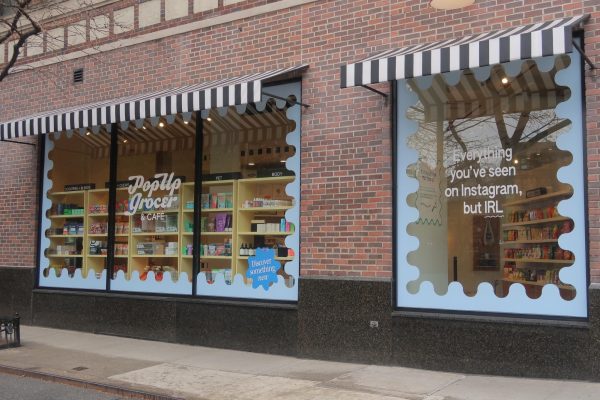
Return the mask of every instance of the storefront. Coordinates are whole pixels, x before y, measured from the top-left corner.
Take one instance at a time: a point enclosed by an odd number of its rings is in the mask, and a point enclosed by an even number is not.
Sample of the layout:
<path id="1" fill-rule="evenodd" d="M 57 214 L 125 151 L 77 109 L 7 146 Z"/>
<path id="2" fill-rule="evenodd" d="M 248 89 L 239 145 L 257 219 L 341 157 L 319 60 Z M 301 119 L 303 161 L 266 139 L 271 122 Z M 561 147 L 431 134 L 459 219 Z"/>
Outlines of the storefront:
<path id="1" fill-rule="evenodd" d="M 342 87 L 359 86 L 391 81 L 395 92 L 395 214 L 396 308 L 584 318 L 588 315 L 587 288 L 589 283 L 585 195 L 584 114 L 582 84 L 582 55 L 575 50 L 582 42 L 572 34 L 588 17 L 582 16 L 545 22 L 436 43 L 389 51 L 360 62 L 342 67 Z"/>
<path id="2" fill-rule="evenodd" d="M 5 123 L 0 128 L 1 137 L 10 139 L 44 134 L 43 171 L 40 217 L 40 238 L 38 284 L 40 288 L 53 288 L 251 299 L 296 302 L 298 297 L 299 245 L 301 86 L 299 78 L 307 65 L 219 82 L 213 82 L 171 91 L 83 106 Z"/>
<path id="3" fill-rule="evenodd" d="M 189 344 L 321 359 L 489 374 L 600 380 L 600 171 L 598 149 L 600 130 L 598 69 L 600 26 L 600 6 L 572 0 L 559 7 L 535 0 L 510 5 L 482 1 L 457 12 L 435 10 L 426 2 L 393 1 L 251 0 L 189 4 L 167 18 L 172 2 L 122 0 L 100 9 L 112 18 L 110 35 L 101 41 L 64 46 L 65 61 L 49 51 L 32 59 L 37 68 L 16 73 L 0 84 L 0 94 L 11 100 L 0 107 L 0 174 L 0 264 L 0 278 L 0 315 L 19 311 L 27 324 Z M 62 68 L 69 73 L 62 85 L 49 84 L 44 77 Z M 116 32 L 117 16 L 130 13 L 132 30 Z M 102 64 L 82 51 L 98 43 L 105 59 Z M 70 73 L 83 67 L 86 81 L 73 84 Z M 142 27 L 142 16 L 158 22 Z"/>

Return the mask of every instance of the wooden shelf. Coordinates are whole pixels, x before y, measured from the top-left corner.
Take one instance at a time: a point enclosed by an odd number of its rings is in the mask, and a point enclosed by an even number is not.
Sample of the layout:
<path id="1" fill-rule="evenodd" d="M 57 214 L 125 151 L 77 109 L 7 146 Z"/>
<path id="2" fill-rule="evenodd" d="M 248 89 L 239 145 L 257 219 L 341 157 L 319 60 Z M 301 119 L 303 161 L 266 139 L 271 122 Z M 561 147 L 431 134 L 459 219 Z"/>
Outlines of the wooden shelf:
<path id="1" fill-rule="evenodd" d="M 533 263 L 541 263 L 564 264 L 573 264 L 575 260 L 570 260 L 548 259 L 544 259 L 522 258 L 503 258 L 502 257 L 501 262 L 510 262 Z"/>
<path id="2" fill-rule="evenodd" d="M 562 217 L 556 217 L 536 220 L 519 222 L 504 223 L 502 226 L 503 228 L 520 226 L 535 225 L 545 224 L 555 222 L 560 222 L 569 221 L 572 219 L 570 218 L 564 217 L 560 216 Z"/>
<path id="3" fill-rule="evenodd" d="M 232 258 L 232 256 L 200 256 L 200 259 L 207 259 L 224 260 L 231 260 Z"/>
<path id="4" fill-rule="evenodd" d="M 191 209 L 185 208 L 181 211 L 183 211 L 183 213 L 194 213 L 194 209 Z"/>
<path id="5" fill-rule="evenodd" d="M 90 217 L 107 217 L 108 215 L 108 213 L 88 213 L 87 215 Z"/>
<path id="6" fill-rule="evenodd" d="M 79 215 L 51 215 L 47 218 L 54 219 L 73 219 L 78 218 L 82 219 L 85 218 L 85 214 L 81 214 Z"/>
<path id="7" fill-rule="evenodd" d="M 253 178 L 239 179 L 238 182 L 244 184 L 244 183 L 257 184 L 267 184 L 293 182 L 296 178 L 296 176 L 291 176 L 272 177 L 260 178 Z"/>
<path id="8" fill-rule="evenodd" d="M 201 209 L 201 212 L 211 213 L 220 212 L 232 212 L 233 210 L 233 208 L 211 208 L 207 209 Z"/>
<path id="9" fill-rule="evenodd" d="M 280 261 L 290 261 L 294 260 L 294 259 L 293 255 L 292 257 L 275 257 L 275 260 Z M 238 259 L 243 260 L 248 260 L 250 256 L 237 256 Z"/>
<path id="10" fill-rule="evenodd" d="M 177 258 L 180 256 L 178 255 L 138 255 L 137 254 L 130 256 L 133 258 Z"/>
<path id="11" fill-rule="evenodd" d="M 499 245 L 503 245 L 524 244 L 534 244 L 553 243 L 557 243 L 559 239 L 534 239 L 530 240 L 525 240 L 509 241 L 505 241 Z"/>
<path id="12" fill-rule="evenodd" d="M 172 209 L 168 209 L 170 210 L 153 210 L 143 211 L 138 210 L 134 215 L 151 214 L 168 214 L 179 213 L 179 211 L 178 209 L 174 210 Z"/>
<path id="13" fill-rule="evenodd" d="M 573 194 L 571 191 L 557 191 L 559 192 L 554 192 L 539 196 L 523 199 L 507 202 L 503 204 L 503 207 L 508 207 L 526 204 L 529 204 L 557 198 L 562 197 L 567 197 Z"/>
<path id="14" fill-rule="evenodd" d="M 175 236 L 179 235 L 179 232 L 135 232 L 137 233 L 132 233 L 131 236 Z"/>
<path id="15" fill-rule="evenodd" d="M 218 181 L 204 181 L 202 182 L 202 186 L 218 186 L 231 185 L 236 181 L 234 180 L 222 180 Z"/>
<path id="16" fill-rule="evenodd" d="M 193 259 L 193 255 L 181 255 L 182 259 Z"/>
<path id="17" fill-rule="evenodd" d="M 239 232 L 238 235 L 251 236 L 286 236 L 291 235 L 295 232 Z"/>
<path id="18" fill-rule="evenodd" d="M 232 232 L 200 232 L 201 236 L 232 236 Z"/>
<path id="19" fill-rule="evenodd" d="M 81 258 L 84 256 L 82 255 L 64 255 L 53 254 L 45 256 L 48 258 Z"/>
<path id="20" fill-rule="evenodd" d="M 106 255 L 87 255 L 87 257 L 94 258 L 105 258 L 108 256 Z M 127 258 L 130 256 L 126 255 L 114 255 L 114 258 Z"/>
<path id="21" fill-rule="evenodd" d="M 510 279 L 505 278 L 503 281 L 509 283 L 520 283 L 526 285 L 541 286 L 543 286 L 554 283 L 548 282 L 528 281 L 524 280 Z M 570 285 L 560 284 L 553 284 L 555 285 L 561 289 L 574 290 L 574 287 Z"/>
<path id="22" fill-rule="evenodd" d="M 238 211 L 241 212 L 255 212 L 274 211 L 285 211 L 290 209 L 294 207 L 292 206 L 280 206 L 278 207 L 255 207 L 239 208 Z"/>
<path id="23" fill-rule="evenodd" d="M 68 191 L 49 193 L 48 196 L 58 196 L 77 195 L 82 195 L 86 192 L 82 190 L 83 191 Z"/>
<path id="24" fill-rule="evenodd" d="M 77 234 L 75 235 L 47 235 L 48 238 L 83 238 L 84 235 L 82 233 L 81 235 Z"/>

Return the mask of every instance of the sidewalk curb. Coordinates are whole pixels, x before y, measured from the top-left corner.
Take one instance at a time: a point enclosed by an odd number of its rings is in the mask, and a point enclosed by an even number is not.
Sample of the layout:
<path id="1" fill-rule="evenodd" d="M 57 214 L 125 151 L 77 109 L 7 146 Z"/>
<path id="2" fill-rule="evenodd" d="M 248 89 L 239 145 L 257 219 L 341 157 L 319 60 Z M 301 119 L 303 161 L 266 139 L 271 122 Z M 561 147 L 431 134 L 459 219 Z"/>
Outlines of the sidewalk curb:
<path id="1" fill-rule="evenodd" d="M 140 390 L 125 388 L 120 386 L 101 383 L 63 376 L 13 367 L 2 365 L 0 363 L 0 373 L 38 379 L 49 382 L 64 384 L 81 388 L 90 389 L 106 393 L 130 398 L 146 400 L 185 400 L 184 398 L 152 393 Z"/>

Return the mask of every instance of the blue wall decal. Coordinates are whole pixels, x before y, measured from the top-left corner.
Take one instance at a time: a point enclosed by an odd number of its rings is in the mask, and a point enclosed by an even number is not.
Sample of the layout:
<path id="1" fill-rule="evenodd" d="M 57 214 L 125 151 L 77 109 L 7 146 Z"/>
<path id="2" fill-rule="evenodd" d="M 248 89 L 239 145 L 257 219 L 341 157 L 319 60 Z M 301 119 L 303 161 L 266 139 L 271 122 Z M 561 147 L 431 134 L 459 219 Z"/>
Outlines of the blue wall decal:
<path id="1" fill-rule="evenodd" d="M 277 282 L 277 273 L 281 268 L 281 263 L 275 260 L 276 255 L 274 249 L 264 248 L 256 248 L 256 255 L 248 258 L 248 268 L 246 272 L 246 277 L 252 280 L 252 287 L 255 289 L 261 286 L 266 290 L 268 290 L 271 284 Z"/>

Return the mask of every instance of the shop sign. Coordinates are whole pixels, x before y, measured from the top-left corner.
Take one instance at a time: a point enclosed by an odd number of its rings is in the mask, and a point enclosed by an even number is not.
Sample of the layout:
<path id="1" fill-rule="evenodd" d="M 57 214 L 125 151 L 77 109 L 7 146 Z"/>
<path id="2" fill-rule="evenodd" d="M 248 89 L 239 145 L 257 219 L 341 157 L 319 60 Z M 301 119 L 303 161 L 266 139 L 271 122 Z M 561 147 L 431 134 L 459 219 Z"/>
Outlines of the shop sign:
<path id="1" fill-rule="evenodd" d="M 246 277 L 252 280 L 252 286 L 254 290 L 260 286 L 262 286 L 265 290 L 269 290 L 271 283 L 277 283 L 277 272 L 281 267 L 281 263 L 275 260 L 275 250 L 267 248 L 256 248 L 256 255 L 248 258 L 248 268 L 246 273 Z"/>
<path id="2" fill-rule="evenodd" d="M 175 207 L 178 199 L 178 195 L 176 195 L 182 184 L 182 177 L 174 177 L 174 173 L 160 173 L 155 175 L 153 179 L 147 180 L 141 175 L 129 177 L 128 193 L 130 194 L 129 209 L 128 214 L 132 215 L 139 211 L 155 210 L 167 210 Z M 152 197 L 158 191 L 166 194 L 160 196 Z"/>
<path id="3" fill-rule="evenodd" d="M 66 192 L 75 191 L 90 190 L 95 189 L 96 185 L 93 183 L 83 183 L 81 184 L 73 184 L 65 185 L 64 187 L 64 191 Z"/>

